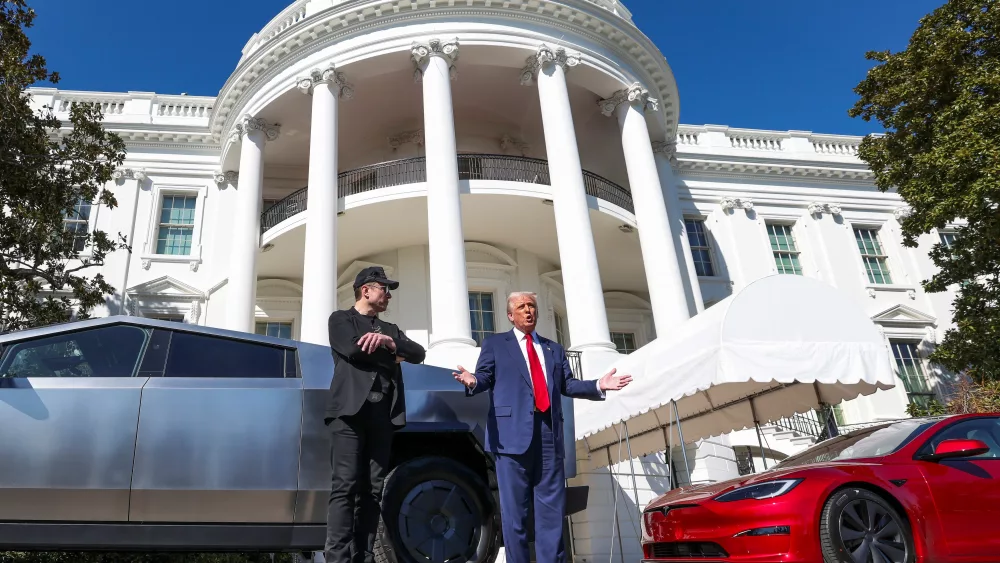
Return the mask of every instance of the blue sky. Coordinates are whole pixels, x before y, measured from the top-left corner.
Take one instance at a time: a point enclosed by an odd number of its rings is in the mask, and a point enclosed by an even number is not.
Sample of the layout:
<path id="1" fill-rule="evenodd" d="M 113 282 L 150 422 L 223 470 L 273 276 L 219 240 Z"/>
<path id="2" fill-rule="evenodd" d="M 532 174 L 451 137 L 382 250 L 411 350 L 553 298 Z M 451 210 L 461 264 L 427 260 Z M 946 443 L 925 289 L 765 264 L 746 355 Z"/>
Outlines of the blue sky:
<path id="1" fill-rule="evenodd" d="M 904 49 L 920 17 L 944 3 L 939 0 L 625 0 L 638 27 L 658 45 L 672 67 L 679 85 L 682 123 L 784 130 L 792 129 L 858 135 L 880 130 L 878 125 L 846 116 L 855 99 L 853 89 L 871 65 L 863 56 L 867 50 Z M 244 43 L 292 0 L 172 0 L 166 3 L 138 0 L 28 0 L 39 14 L 29 34 L 35 51 L 45 56 L 50 69 L 61 73 L 60 89 L 107 91 L 150 91 L 167 94 L 216 95 L 238 61 Z"/>

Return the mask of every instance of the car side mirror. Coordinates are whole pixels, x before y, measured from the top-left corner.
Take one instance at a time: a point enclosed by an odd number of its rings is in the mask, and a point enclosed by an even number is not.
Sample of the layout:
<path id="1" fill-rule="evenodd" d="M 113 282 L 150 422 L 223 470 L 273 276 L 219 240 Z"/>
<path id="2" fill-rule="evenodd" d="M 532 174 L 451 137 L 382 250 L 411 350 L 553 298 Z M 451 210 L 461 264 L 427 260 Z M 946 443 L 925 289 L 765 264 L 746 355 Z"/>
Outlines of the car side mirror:
<path id="1" fill-rule="evenodd" d="M 985 443 L 980 440 L 972 439 L 948 439 L 939 443 L 935 449 L 934 453 L 923 456 L 923 459 L 927 461 L 938 461 L 943 459 L 973 457 L 988 452 L 989 448 Z"/>

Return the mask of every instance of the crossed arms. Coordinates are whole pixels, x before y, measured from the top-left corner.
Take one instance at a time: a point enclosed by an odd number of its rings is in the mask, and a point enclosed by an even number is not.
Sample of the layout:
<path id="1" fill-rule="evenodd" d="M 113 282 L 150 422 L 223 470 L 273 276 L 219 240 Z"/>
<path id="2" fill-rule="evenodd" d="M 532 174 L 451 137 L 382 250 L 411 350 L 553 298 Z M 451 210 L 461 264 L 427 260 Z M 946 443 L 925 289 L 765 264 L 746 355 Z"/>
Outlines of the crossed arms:
<path id="1" fill-rule="evenodd" d="M 352 362 L 356 361 L 390 365 L 404 361 L 417 364 L 423 362 L 426 353 L 423 347 L 409 339 L 401 330 L 397 339 L 389 335 L 372 332 L 361 334 L 357 329 L 355 324 L 348 315 L 337 312 L 330 316 L 328 325 L 331 348 Z"/>

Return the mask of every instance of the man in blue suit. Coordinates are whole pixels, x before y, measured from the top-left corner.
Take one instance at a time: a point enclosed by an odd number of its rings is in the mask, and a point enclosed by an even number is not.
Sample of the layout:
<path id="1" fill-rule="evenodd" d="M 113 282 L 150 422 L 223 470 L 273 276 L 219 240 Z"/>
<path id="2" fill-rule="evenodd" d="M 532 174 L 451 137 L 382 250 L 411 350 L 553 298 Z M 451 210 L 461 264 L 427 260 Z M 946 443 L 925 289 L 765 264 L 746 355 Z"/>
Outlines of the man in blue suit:
<path id="1" fill-rule="evenodd" d="M 511 295 L 507 301 L 507 314 L 514 327 L 511 331 L 489 336 L 483 341 L 475 375 L 460 366 L 453 376 L 467 388 L 468 397 L 489 390 L 491 399 L 485 447 L 496 456 L 497 474 L 506 560 L 510 563 L 529 563 L 527 524 L 532 510 L 534 514 L 535 555 L 537 563 L 564 563 L 566 559 L 562 533 L 562 524 L 565 512 L 565 486 L 562 396 L 602 401 L 607 390 L 619 390 L 631 382 L 631 375 L 616 376 L 614 369 L 595 382 L 576 379 L 570 369 L 564 349 L 557 343 L 538 335 L 534 330 L 537 322 L 537 299 L 533 293 L 522 292 Z"/>

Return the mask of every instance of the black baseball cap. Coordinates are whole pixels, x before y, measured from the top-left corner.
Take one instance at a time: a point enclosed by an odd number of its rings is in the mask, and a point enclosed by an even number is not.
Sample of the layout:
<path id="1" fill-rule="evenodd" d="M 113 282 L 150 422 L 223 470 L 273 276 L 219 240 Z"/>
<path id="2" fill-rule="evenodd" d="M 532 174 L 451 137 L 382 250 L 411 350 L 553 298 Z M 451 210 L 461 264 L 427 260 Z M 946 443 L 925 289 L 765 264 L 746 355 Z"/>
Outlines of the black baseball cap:
<path id="1" fill-rule="evenodd" d="M 364 269 L 359 272 L 354 283 L 354 290 L 368 283 L 377 282 L 387 285 L 391 291 L 398 288 L 399 282 L 387 278 L 384 269 L 379 266 L 372 266 Z"/>

